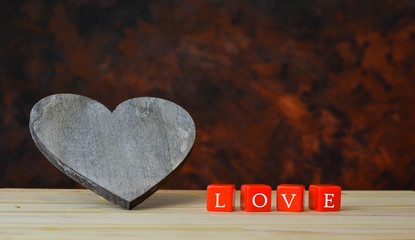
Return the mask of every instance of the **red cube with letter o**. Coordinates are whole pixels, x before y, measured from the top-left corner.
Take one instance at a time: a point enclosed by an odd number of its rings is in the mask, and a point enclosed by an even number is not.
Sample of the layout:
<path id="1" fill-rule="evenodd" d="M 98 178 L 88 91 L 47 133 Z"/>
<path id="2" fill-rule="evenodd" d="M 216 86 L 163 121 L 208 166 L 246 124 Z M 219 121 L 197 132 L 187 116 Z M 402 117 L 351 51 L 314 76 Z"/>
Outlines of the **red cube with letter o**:
<path id="1" fill-rule="evenodd" d="M 241 186 L 241 195 L 240 202 L 242 210 L 249 212 L 270 212 L 271 208 L 271 192 L 272 190 L 270 186 L 263 184 L 245 184 Z"/>

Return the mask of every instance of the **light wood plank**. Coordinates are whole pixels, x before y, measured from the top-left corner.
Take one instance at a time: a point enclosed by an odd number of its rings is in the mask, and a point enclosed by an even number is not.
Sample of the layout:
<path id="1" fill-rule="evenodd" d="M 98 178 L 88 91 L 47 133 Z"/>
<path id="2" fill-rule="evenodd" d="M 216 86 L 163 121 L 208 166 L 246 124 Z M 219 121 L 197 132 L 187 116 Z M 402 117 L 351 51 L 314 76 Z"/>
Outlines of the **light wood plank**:
<path id="1" fill-rule="evenodd" d="M 323 213 L 309 210 L 299 213 L 280 212 L 275 210 L 275 192 L 273 190 L 272 211 L 268 213 L 249 213 L 239 210 L 239 200 L 236 201 L 237 210 L 230 213 L 206 212 L 206 191 L 160 190 L 133 210 L 124 210 L 105 200 L 88 190 L 30 189 L 0 189 L 0 239 L 18 239 L 22 238 L 39 239 L 72 239 L 76 238 L 89 239 L 135 239 L 139 238 L 150 239 L 223 239 L 227 238 L 232 239 L 336 239 L 415 239 L 415 191 L 342 191 L 342 209 L 338 212 Z M 239 190 L 235 196 L 239 198 Z"/>

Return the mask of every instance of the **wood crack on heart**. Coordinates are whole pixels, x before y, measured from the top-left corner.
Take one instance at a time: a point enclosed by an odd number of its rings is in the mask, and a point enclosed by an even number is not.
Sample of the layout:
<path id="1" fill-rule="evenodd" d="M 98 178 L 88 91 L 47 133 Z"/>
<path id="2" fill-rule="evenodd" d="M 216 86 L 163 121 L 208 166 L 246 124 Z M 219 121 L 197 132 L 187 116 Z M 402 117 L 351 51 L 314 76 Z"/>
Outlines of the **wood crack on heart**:
<path id="1" fill-rule="evenodd" d="M 167 100 L 146 97 L 130 99 L 122 103 L 112 112 L 101 104 L 89 98 L 73 94 L 57 94 L 42 99 L 32 108 L 29 127 L 33 139 L 40 150 L 57 168 L 76 181 L 110 201 L 126 209 L 131 209 L 148 197 L 179 170 L 190 153 L 196 134 L 194 123 L 189 114 L 181 107 Z"/>

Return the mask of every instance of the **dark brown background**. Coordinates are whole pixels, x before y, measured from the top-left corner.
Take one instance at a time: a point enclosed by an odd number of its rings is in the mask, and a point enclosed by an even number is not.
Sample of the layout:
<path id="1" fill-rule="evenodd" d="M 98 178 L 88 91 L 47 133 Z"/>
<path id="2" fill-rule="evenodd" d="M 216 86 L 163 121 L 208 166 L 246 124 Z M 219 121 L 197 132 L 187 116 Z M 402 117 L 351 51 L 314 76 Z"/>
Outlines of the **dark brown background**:
<path id="1" fill-rule="evenodd" d="M 415 189 L 415 22 L 415 1 L 132 1 L 31 1 L 0 2 L 0 88 L 0 128 L 0 187 L 81 187 L 53 167 L 35 147 L 28 130 L 28 120 L 31 107 L 40 99 L 50 94 L 66 92 L 81 94 L 96 99 L 112 109 L 124 100 L 141 96 L 157 96 L 173 101 L 185 108 L 193 117 L 197 127 L 197 137 L 192 155 L 187 163 L 177 176 L 169 182 L 166 188 L 199 189 L 215 182 L 233 183 L 238 186 L 243 183 L 263 183 L 275 186 L 281 183 L 326 183 L 339 184 L 345 189 Z"/>

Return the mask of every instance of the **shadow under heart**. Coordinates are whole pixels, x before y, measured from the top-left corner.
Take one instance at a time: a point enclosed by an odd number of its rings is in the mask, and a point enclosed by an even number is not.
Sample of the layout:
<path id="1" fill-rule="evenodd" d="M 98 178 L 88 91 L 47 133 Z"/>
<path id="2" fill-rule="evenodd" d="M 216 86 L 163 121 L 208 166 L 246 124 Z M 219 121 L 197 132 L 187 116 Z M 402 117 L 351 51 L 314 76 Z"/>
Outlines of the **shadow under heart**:
<path id="1" fill-rule="evenodd" d="M 143 202 L 131 210 L 139 210 L 156 208 L 165 207 L 169 207 L 179 205 L 184 205 L 189 204 L 195 202 L 200 202 L 202 197 L 204 200 L 206 196 L 200 195 L 199 197 L 198 195 L 182 194 L 169 192 L 169 193 L 164 192 L 160 192 L 151 196 Z"/>

